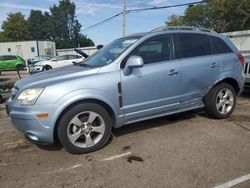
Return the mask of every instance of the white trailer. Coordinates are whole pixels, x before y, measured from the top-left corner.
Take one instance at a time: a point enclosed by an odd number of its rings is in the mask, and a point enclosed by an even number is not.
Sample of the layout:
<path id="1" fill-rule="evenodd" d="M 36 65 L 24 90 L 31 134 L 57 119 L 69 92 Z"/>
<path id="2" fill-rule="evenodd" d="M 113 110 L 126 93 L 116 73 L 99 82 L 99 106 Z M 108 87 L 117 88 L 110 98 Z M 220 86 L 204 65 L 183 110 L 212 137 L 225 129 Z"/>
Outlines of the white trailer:
<path id="1" fill-rule="evenodd" d="M 224 33 L 224 35 L 225 35 L 230 39 L 243 55 L 250 55 L 250 30 L 246 30 L 244 31 L 239 31 Z"/>
<path id="2" fill-rule="evenodd" d="M 55 56 L 56 54 L 56 49 L 55 42 L 47 41 L 21 41 L 19 42 L 4 42 L 0 43 L 0 55 L 17 55 L 21 57 L 25 60 L 31 59 L 36 56 L 43 55 Z"/>

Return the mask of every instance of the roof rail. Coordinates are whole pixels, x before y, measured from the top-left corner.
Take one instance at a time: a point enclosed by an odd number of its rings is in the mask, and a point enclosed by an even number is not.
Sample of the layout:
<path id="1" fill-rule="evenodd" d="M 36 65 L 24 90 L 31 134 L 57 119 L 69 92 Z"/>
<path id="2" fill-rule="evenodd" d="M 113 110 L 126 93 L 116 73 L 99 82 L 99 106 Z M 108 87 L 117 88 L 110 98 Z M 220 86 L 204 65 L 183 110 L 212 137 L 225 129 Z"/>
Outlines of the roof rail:
<path id="1" fill-rule="evenodd" d="M 206 32 L 210 32 L 217 33 L 214 31 L 209 29 L 203 28 L 194 27 L 182 26 L 161 26 L 163 27 L 159 27 L 152 30 L 151 32 L 159 32 L 173 30 L 179 30 L 194 31 Z"/>

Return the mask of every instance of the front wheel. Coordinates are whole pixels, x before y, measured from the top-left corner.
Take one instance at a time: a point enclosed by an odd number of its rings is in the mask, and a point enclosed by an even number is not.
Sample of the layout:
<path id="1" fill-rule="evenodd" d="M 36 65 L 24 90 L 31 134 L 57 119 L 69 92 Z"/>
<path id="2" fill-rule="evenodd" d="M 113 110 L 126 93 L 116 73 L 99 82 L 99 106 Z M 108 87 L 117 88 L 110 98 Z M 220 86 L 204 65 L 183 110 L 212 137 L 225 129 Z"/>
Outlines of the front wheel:
<path id="1" fill-rule="evenodd" d="M 59 123 L 58 132 L 58 136 L 60 141 L 67 151 L 71 153 L 80 154 L 91 152 L 99 149 L 104 146 L 111 134 L 112 122 L 110 116 L 106 110 L 101 106 L 97 104 L 91 103 L 82 103 L 84 104 L 79 104 L 70 109 L 64 114 Z"/>
<path id="2" fill-rule="evenodd" d="M 220 119 L 226 118 L 230 116 L 234 110 L 236 105 L 236 93 L 234 88 L 229 84 L 225 83 L 221 83 L 213 88 L 207 95 L 204 100 L 205 107 L 208 114 L 210 116 L 213 118 Z"/>

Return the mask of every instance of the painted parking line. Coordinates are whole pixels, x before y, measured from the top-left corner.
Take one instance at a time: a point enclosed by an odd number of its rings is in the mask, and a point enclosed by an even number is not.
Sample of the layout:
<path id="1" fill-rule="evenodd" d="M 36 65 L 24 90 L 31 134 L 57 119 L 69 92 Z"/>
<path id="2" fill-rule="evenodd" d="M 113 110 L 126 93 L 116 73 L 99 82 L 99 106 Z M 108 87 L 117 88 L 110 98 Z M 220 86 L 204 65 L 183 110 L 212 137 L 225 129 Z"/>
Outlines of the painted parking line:
<path id="1" fill-rule="evenodd" d="M 131 152 L 127 152 L 127 153 L 120 154 L 118 155 L 114 155 L 110 157 L 102 159 L 101 161 L 108 161 L 120 158 L 131 154 Z"/>
<path id="2" fill-rule="evenodd" d="M 250 174 L 244 176 L 242 176 L 233 180 L 230 181 L 214 187 L 215 188 L 230 188 L 234 186 L 239 184 L 248 180 L 250 180 Z"/>

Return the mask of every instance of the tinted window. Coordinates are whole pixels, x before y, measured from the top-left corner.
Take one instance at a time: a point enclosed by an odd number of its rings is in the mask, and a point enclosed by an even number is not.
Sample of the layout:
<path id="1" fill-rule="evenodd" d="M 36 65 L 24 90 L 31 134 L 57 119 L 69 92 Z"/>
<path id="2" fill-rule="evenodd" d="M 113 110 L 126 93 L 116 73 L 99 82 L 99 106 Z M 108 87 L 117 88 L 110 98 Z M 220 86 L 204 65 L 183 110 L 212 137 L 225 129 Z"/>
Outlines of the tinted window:
<path id="1" fill-rule="evenodd" d="M 14 60 L 18 59 L 14 56 L 4 56 L 4 60 L 8 60 L 6 61 L 10 60 Z"/>
<path id="2" fill-rule="evenodd" d="M 59 56 L 55 58 L 55 60 L 60 61 L 66 60 L 67 58 L 67 56 L 65 55 L 61 55 L 63 56 Z"/>
<path id="3" fill-rule="evenodd" d="M 77 55 L 68 55 L 68 59 L 77 59 L 81 57 Z"/>
<path id="4" fill-rule="evenodd" d="M 228 46 L 222 39 L 215 37 L 210 37 L 212 46 L 212 50 L 213 54 L 228 53 L 232 52 L 232 51 Z"/>
<path id="5" fill-rule="evenodd" d="M 211 53 L 211 46 L 210 41 L 207 35 L 200 34 L 184 33 L 180 34 L 178 34 L 180 43 L 180 57 L 183 58 L 194 57 L 199 56 L 210 55 Z"/>
<path id="6" fill-rule="evenodd" d="M 132 51 L 129 56 L 130 57 L 133 55 L 141 56 L 143 58 L 144 62 L 144 64 L 147 64 L 152 63 L 165 61 L 173 59 L 173 49 L 172 40 L 170 35 L 162 35 L 160 36 L 154 37 L 145 41 Z M 128 58 L 127 56 L 126 60 Z"/>

